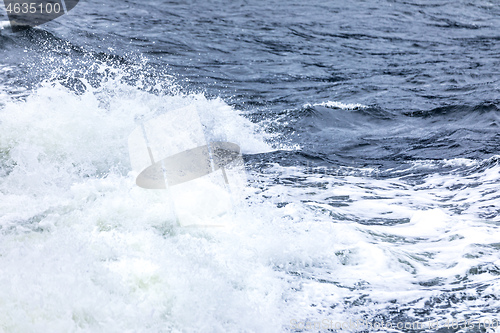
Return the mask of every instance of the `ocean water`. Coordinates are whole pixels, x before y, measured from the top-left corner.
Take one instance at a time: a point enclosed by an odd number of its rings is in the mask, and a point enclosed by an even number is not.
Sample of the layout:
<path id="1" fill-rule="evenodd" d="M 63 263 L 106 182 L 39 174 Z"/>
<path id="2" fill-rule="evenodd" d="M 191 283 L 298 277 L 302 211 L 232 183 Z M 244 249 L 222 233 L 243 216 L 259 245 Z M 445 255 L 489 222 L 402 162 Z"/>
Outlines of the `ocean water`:
<path id="1" fill-rule="evenodd" d="M 72 11 L 50 23 L 17 33 L 0 30 L 0 332 L 497 332 L 500 308 L 500 5 L 494 1 L 281 1 L 108 1 L 82 0 Z M 247 171 L 242 203 L 221 215 L 225 228 L 185 228 L 171 215 L 168 192 L 137 188 L 126 141 L 141 119 L 194 105 L 205 128 L 240 146 Z M 213 208 L 200 205 L 198 215 Z"/>

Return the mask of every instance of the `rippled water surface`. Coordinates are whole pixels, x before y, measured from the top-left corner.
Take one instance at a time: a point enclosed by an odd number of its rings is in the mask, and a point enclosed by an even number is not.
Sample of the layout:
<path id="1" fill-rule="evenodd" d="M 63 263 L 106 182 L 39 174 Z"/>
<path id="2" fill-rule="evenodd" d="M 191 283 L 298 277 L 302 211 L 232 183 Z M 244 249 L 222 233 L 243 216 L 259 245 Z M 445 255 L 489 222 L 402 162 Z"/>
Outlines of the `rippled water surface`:
<path id="1" fill-rule="evenodd" d="M 343 331 L 358 332 L 387 331 L 388 325 L 397 332 L 496 332 L 500 307 L 500 129 L 500 5 L 494 1 L 157 1 L 108 1 L 82 0 L 71 12 L 46 25 L 16 33 L 0 30 L 0 332 L 137 332 L 216 332 Z M 127 138 L 140 120 L 186 106 L 196 106 L 207 130 L 241 146 L 247 175 L 244 204 L 221 216 L 229 228 L 183 228 L 170 216 L 167 193 L 137 188 L 129 160 Z"/>

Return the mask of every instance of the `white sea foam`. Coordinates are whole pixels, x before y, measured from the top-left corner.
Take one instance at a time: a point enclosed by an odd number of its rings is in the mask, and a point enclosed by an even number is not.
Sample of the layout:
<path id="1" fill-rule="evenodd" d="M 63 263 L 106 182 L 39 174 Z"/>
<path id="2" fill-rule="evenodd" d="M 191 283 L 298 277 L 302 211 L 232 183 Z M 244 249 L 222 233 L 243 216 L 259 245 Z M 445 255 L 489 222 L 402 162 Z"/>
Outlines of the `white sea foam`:
<path id="1" fill-rule="evenodd" d="M 469 274 L 469 270 L 487 264 L 498 264 L 497 250 L 487 245 L 497 243 L 497 224 L 483 217 L 496 211 L 500 167 L 496 165 L 466 176 L 452 173 L 428 175 L 421 184 L 415 185 L 401 178 L 377 179 L 370 170 L 347 176 L 336 177 L 301 169 L 276 166 L 265 171 L 248 170 L 253 185 L 246 188 L 247 203 L 232 214 L 222 215 L 230 228 L 194 229 L 177 227 L 169 214 L 168 195 L 163 191 L 145 190 L 135 186 L 127 152 L 127 136 L 137 125 L 137 117 L 151 117 L 168 109 L 195 103 L 206 125 L 221 129 L 212 132 L 240 145 L 245 153 L 265 151 L 269 148 L 254 126 L 220 99 L 210 100 L 201 95 L 158 96 L 115 82 L 105 87 L 88 89 L 79 96 L 58 85 L 46 84 L 29 95 L 26 100 L 4 100 L 0 113 L 0 161 L 3 171 L 0 187 L 0 329 L 7 332 L 71 331 L 94 332 L 146 331 L 151 332 L 220 332 L 227 331 L 274 332 L 293 329 L 292 321 L 336 320 L 359 319 L 385 311 L 388 304 L 408 309 L 450 290 L 467 276 L 466 287 L 475 283 L 488 285 L 482 293 L 496 293 L 500 286 L 493 273 Z M 494 307 L 496 302 L 476 298 L 473 306 Z M 466 291 L 473 298 L 480 294 L 472 287 Z M 463 308 L 468 302 L 456 307 L 465 314 L 474 312 Z"/>
<path id="2" fill-rule="evenodd" d="M 428 175 L 419 186 L 398 178 L 383 179 L 361 176 L 332 177 L 325 173 L 310 171 L 303 173 L 298 168 L 283 168 L 276 165 L 272 170 L 271 180 L 282 184 L 270 187 L 261 194 L 276 204 L 290 202 L 282 208 L 283 218 L 287 217 L 295 225 L 310 231 L 317 230 L 329 224 L 329 230 L 316 235 L 314 241 L 318 249 L 327 248 L 329 253 L 335 253 L 338 261 L 314 260 L 297 269 L 306 286 L 293 295 L 307 304 L 322 308 L 315 312 L 311 307 L 308 320 L 317 321 L 327 318 L 342 321 L 362 319 L 369 313 L 385 312 L 390 304 L 408 309 L 405 315 L 412 317 L 411 309 L 425 308 L 434 316 L 438 316 L 440 309 L 416 302 L 420 299 L 432 302 L 433 297 L 449 297 L 461 282 L 467 294 L 473 299 L 469 304 L 460 302 L 456 305 L 463 315 L 475 315 L 473 310 L 465 310 L 466 306 L 488 308 L 498 306 L 498 301 L 481 301 L 482 293 L 473 287 L 483 284 L 490 285 L 494 290 L 499 284 L 493 265 L 491 274 L 485 268 L 483 273 L 471 273 L 498 260 L 495 247 L 489 245 L 497 243 L 498 223 L 484 217 L 495 213 L 500 169 L 499 165 L 493 165 L 485 170 L 464 177 L 455 172 Z M 443 161 L 447 164 L 476 166 L 468 161 Z M 344 288 L 354 288 L 350 293 Z M 295 183 L 289 180 L 295 177 Z"/>
<path id="3" fill-rule="evenodd" d="M 350 110 L 361 109 L 368 108 L 366 107 L 368 106 L 357 103 L 345 103 L 337 101 L 328 101 L 324 102 L 311 104 L 305 104 L 304 107 L 319 106 L 321 106 L 333 108 L 337 108 L 345 110 Z"/>
<path id="4" fill-rule="evenodd" d="M 84 331 L 121 332 L 125 330 L 139 331 L 234 330 L 243 326 L 255 331 L 275 331 L 279 325 L 276 320 L 280 305 L 280 283 L 269 266 L 255 259 L 247 260 L 252 254 L 224 231 L 179 230 L 169 216 L 166 193 L 136 188 L 130 169 L 126 137 L 137 126 L 135 119 L 161 113 L 165 110 L 195 104 L 214 140 L 219 134 L 223 139 L 239 144 L 243 153 L 268 151 L 269 147 L 255 130 L 255 126 L 218 98 L 210 101 L 202 95 L 157 96 L 117 82 L 110 82 L 99 88 L 87 87 L 87 91 L 78 95 L 57 84 L 46 83 L 23 100 L 11 100 L 5 97 L 0 112 L 0 154 L 3 173 L 0 185 L 0 267 L 0 327 L 2 331 Z M 251 223 L 253 217 L 247 214 L 240 218 Z"/>

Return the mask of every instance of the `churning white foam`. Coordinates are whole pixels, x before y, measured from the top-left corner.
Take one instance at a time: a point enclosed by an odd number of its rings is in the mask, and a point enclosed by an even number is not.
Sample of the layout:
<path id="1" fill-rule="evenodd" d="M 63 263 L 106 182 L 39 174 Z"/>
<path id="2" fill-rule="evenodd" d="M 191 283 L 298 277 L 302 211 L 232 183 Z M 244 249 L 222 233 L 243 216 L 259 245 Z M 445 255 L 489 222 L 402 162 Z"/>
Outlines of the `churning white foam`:
<path id="1" fill-rule="evenodd" d="M 227 140 L 239 144 L 244 153 L 269 151 L 263 135 L 256 133 L 256 127 L 220 99 L 210 100 L 195 94 L 156 95 L 116 82 L 109 82 L 98 88 L 87 87 L 83 94 L 76 94 L 57 84 L 45 84 L 23 100 L 2 99 L 0 113 L 0 330 L 8 332 L 70 331 L 99 332 L 145 331 L 154 332 L 223 332 L 228 331 L 273 332 L 294 329 L 294 323 L 328 319 L 340 322 L 368 318 L 387 311 L 388 306 L 410 309 L 424 308 L 427 300 L 438 297 L 458 284 L 465 287 L 483 283 L 488 286 L 486 290 L 466 289 L 470 297 L 497 293 L 500 287 L 492 273 L 469 274 L 471 269 L 500 264 L 494 247 L 487 245 L 497 243 L 497 225 L 484 217 L 495 212 L 500 166 L 494 165 L 471 175 L 431 173 L 418 185 L 399 177 L 380 179 L 369 172 L 337 177 L 298 168 L 276 166 L 266 170 L 248 170 L 252 186 L 246 188 L 247 204 L 225 217 L 230 227 L 201 229 L 180 228 L 169 217 L 167 196 L 163 191 L 145 190 L 137 187 L 129 165 L 127 136 L 137 126 L 136 119 L 151 117 L 171 109 L 195 104 L 205 124 Z M 473 315 L 477 307 L 496 308 L 499 304 L 477 298 L 471 303 L 460 303 L 456 310 Z M 463 161 L 445 161 L 449 164 L 469 165 Z"/>
<path id="2" fill-rule="evenodd" d="M 95 331 L 110 332 L 137 331 L 225 331 L 245 327 L 257 331 L 274 331 L 278 326 L 282 284 L 268 264 L 255 258 L 252 250 L 241 246 L 229 230 L 193 230 L 179 228 L 169 217 L 167 197 L 163 191 L 148 191 L 137 187 L 131 174 L 127 144 L 128 134 L 137 126 L 136 120 L 188 105 L 196 105 L 205 126 L 212 128 L 211 135 L 240 145 L 243 153 L 268 151 L 269 147 L 254 125 L 220 99 L 210 100 L 199 94 L 155 95 L 115 81 L 94 89 L 87 83 L 85 93 L 76 94 L 56 83 L 46 83 L 22 100 L 3 97 L 0 113 L 0 163 L 2 170 L 0 188 L 0 327 L 2 331 Z M 252 223 L 253 214 L 242 211 L 240 217 L 227 216 L 231 225 Z"/>

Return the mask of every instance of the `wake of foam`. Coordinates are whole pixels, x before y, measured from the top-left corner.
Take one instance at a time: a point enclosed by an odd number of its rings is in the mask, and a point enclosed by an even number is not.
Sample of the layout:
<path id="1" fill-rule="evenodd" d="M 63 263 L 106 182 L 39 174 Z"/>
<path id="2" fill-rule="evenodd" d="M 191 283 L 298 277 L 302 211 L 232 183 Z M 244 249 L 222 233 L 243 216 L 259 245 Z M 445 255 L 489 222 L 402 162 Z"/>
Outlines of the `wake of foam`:
<path id="1" fill-rule="evenodd" d="M 244 154 L 269 150 L 262 135 L 255 133 L 256 127 L 220 99 L 209 100 L 198 94 L 156 94 L 111 79 L 95 87 L 81 81 L 86 88 L 76 93 L 56 82 L 46 83 L 23 100 L 13 100 L 3 97 L 0 113 L 0 159 L 2 167 L 0 190 L 0 328 L 6 331 L 87 331 L 92 332 L 145 331 L 240 331 L 273 332 L 293 329 L 293 323 L 299 321 L 365 319 L 382 315 L 390 318 L 395 312 L 408 317 L 426 316 L 444 318 L 452 310 L 432 306 L 440 299 L 465 296 L 464 301 L 448 306 L 465 316 L 477 316 L 477 309 L 496 309 L 498 285 L 497 226 L 489 217 L 495 216 L 499 174 L 498 162 L 484 163 L 478 170 L 476 161 L 443 161 L 452 171 L 428 173 L 417 185 L 397 173 L 380 179 L 369 169 L 338 176 L 296 168 L 275 167 L 265 170 L 248 170 L 255 186 L 246 188 L 247 204 L 234 213 L 222 216 L 230 227 L 223 229 L 181 229 L 169 218 L 166 192 L 145 190 L 135 186 L 127 152 L 127 137 L 141 119 L 152 118 L 168 110 L 195 104 L 205 125 L 212 130 L 212 135 L 240 145 Z M 426 169 L 434 162 L 421 162 Z"/>
<path id="2" fill-rule="evenodd" d="M 273 270 L 260 260 L 252 258 L 252 248 L 234 252 L 239 242 L 226 231 L 189 230 L 179 229 L 169 215 L 165 191 L 150 191 L 138 188 L 130 171 L 127 137 L 140 120 L 189 105 L 196 105 L 204 126 L 210 131 L 213 140 L 219 138 L 239 144 L 243 153 L 268 151 L 269 147 L 254 125 L 220 99 L 209 100 L 200 94 L 154 94 L 116 80 L 103 81 L 97 87 L 79 78 L 84 88 L 73 92 L 58 82 L 46 82 L 22 100 L 2 96 L 0 115 L 0 160 L 2 169 L 0 188 L 0 286 L 0 329 L 7 331 L 67 331 L 76 330 L 108 332 L 130 330 L 170 331 L 175 330 L 235 330 L 242 326 L 257 331 L 275 331 L 278 327 L 281 282 L 274 278 Z M 226 214 L 229 225 L 252 223 L 252 214 L 243 212 L 236 217 Z"/>
<path id="3" fill-rule="evenodd" d="M 269 213 L 290 221 L 290 228 L 297 232 L 293 244 L 299 244 L 313 234 L 313 247 L 302 252 L 308 260 L 294 268 L 291 261 L 283 260 L 284 270 L 301 288 L 291 297 L 309 307 L 297 321 L 320 322 L 327 319 L 342 322 L 360 320 L 396 321 L 405 318 L 410 322 L 432 319 L 446 320 L 452 311 L 460 311 L 454 319 L 478 318 L 477 311 L 494 311 L 500 304 L 495 292 L 500 286 L 496 277 L 500 272 L 500 262 L 497 255 L 498 243 L 495 236 L 498 230 L 496 202 L 499 190 L 500 166 L 496 163 L 460 159 L 442 161 L 441 166 L 453 165 L 456 169 L 441 173 L 439 169 L 425 177 L 417 184 L 396 175 L 378 180 L 377 174 L 345 176 L 333 176 L 318 169 L 285 168 L 275 165 L 260 176 L 268 181 L 259 180 L 255 183 L 276 184 L 267 187 L 259 193 L 263 200 L 273 203 L 277 209 L 268 209 Z M 435 305 L 447 299 L 457 299 L 444 307 Z M 436 165 L 436 161 L 419 161 L 420 165 Z M 310 235 L 301 235 L 299 230 L 307 230 Z M 484 164 L 484 168 L 474 171 L 478 164 Z"/>

